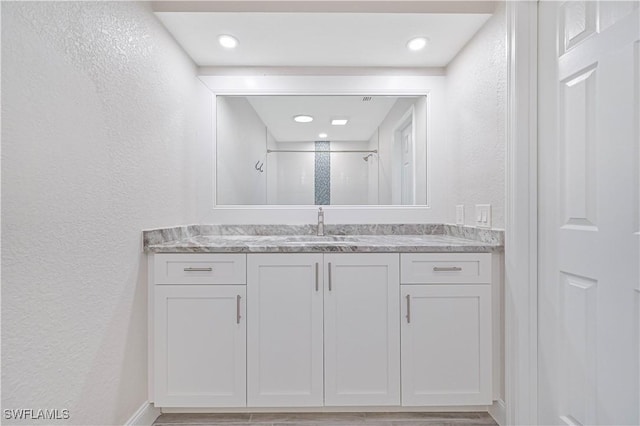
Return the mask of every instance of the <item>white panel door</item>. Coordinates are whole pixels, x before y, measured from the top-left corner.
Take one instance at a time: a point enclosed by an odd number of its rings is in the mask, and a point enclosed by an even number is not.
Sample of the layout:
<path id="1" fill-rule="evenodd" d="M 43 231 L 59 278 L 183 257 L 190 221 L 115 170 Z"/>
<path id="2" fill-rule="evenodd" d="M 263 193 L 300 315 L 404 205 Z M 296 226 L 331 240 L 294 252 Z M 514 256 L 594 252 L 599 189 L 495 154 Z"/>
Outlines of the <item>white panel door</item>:
<path id="1" fill-rule="evenodd" d="M 400 405 L 400 399 L 399 254 L 372 254 L 325 254 L 325 406 L 367 405 Z"/>
<path id="2" fill-rule="evenodd" d="M 491 386 L 492 374 L 491 343 L 491 285 L 459 285 L 449 284 L 445 285 L 402 285 L 403 316 L 402 321 L 402 406 L 449 405 L 490 405 L 492 401 Z"/>
<path id="3" fill-rule="evenodd" d="M 244 317 L 245 285 L 224 286 L 212 285 L 162 285 L 155 287 L 155 405 L 161 407 L 237 407 L 246 405 L 246 323 Z"/>
<path id="4" fill-rule="evenodd" d="M 322 254 L 249 254 L 248 259 L 248 373 L 248 405 L 254 407 L 323 406 L 323 280 Z"/>
<path id="5" fill-rule="evenodd" d="M 640 424 L 639 365 L 640 360 L 638 335 L 640 274 L 639 270 L 640 192 L 639 167 L 640 103 L 640 11 L 637 2 L 597 1 L 542 1 L 539 7 L 539 269 L 539 320 L 538 423 L 546 424 Z"/>

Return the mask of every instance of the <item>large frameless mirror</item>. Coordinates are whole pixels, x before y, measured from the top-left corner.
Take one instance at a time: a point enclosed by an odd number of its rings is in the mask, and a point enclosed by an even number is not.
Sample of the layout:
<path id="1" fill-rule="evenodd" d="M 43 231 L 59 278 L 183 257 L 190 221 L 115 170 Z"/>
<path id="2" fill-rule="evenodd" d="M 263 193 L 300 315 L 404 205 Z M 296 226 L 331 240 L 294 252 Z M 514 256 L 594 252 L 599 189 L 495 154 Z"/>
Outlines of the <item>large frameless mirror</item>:
<path id="1" fill-rule="evenodd" d="M 427 195 L 427 99 L 426 95 L 412 96 L 216 96 L 216 205 L 426 205 Z"/>

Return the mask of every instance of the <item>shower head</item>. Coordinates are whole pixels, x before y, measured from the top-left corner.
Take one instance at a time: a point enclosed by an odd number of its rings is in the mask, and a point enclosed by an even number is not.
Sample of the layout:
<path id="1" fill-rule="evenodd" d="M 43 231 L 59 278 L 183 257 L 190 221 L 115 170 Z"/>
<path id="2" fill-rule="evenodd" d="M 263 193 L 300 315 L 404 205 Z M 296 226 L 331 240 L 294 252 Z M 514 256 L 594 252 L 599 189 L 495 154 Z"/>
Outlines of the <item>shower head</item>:
<path id="1" fill-rule="evenodd" d="M 366 162 L 368 162 L 368 159 L 374 155 L 371 153 L 370 153 L 368 154 L 367 155 L 363 157 L 363 160 Z"/>

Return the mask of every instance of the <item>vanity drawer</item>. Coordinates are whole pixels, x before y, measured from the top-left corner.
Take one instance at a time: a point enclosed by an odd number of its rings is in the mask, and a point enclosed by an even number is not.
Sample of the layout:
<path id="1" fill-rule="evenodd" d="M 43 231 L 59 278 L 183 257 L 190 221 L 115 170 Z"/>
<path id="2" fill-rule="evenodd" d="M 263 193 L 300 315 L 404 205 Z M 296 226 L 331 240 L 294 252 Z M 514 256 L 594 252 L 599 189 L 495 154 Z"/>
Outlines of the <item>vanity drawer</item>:
<path id="1" fill-rule="evenodd" d="M 188 253 L 186 254 L 156 254 L 154 261 L 154 278 L 155 284 L 224 284 L 229 285 L 246 284 L 246 254 L 216 254 Z"/>
<path id="2" fill-rule="evenodd" d="M 477 283 L 482 284 L 491 283 L 491 253 L 415 253 L 411 254 L 401 254 L 401 284 L 424 284 L 433 283 L 442 284 L 446 283 L 467 284 Z"/>

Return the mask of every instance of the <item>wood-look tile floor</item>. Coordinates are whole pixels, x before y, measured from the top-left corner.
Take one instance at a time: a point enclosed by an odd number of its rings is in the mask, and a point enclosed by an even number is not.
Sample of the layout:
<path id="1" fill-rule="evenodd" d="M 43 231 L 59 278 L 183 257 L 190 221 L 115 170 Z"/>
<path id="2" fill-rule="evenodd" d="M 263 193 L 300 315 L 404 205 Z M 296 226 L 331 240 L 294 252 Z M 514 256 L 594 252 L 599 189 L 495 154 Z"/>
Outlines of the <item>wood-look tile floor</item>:
<path id="1" fill-rule="evenodd" d="M 392 413 L 377 412 L 379 413 L 253 413 L 231 414 L 183 414 L 171 413 L 163 414 L 154 422 L 155 426 L 279 426 L 431 426 L 473 426 L 497 425 L 489 413 L 479 412 L 433 413 L 420 412 Z"/>

